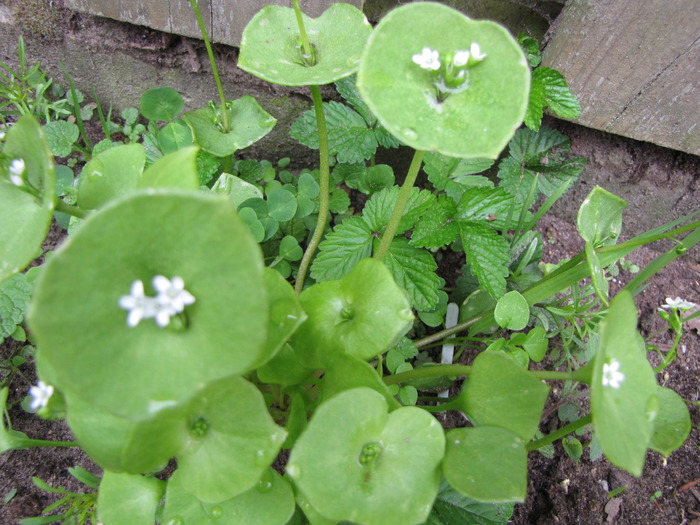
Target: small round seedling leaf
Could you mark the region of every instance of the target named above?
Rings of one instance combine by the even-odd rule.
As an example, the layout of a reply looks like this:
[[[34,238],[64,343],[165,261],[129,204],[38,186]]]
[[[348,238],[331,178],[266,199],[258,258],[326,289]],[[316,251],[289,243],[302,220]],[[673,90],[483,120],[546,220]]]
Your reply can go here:
[[[688,409],[684,400],[675,392],[668,388],[659,386],[657,390],[657,397],[659,402],[658,413],[653,421],[654,425],[653,433],[649,447],[667,457],[684,443],[691,429],[691,421]]]
[[[486,426],[482,427],[461,428],[450,430],[446,437],[446,449],[443,470],[446,479],[450,485],[462,494],[477,501],[492,502],[513,502],[524,501],[527,489],[527,453],[524,446],[524,441],[507,429]]]
[[[357,79],[357,86],[363,99],[385,128],[401,141],[418,150],[435,151],[451,156],[465,158],[481,157],[495,159],[507,144],[524,117],[529,95],[530,71],[525,56],[517,43],[503,27],[493,22],[471,20],[458,11],[438,3],[416,2],[394,9],[381,20],[370,37],[364,51]],[[470,50],[474,42],[485,56],[478,64],[468,68],[468,76],[460,92],[451,93],[442,99],[435,85],[434,71],[427,70],[413,60],[427,49],[438,52],[441,60],[446,60],[448,55]]]
[[[273,5],[263,8],[247,25],[242,35],[238,65],[243,70],[269,82],[290,86],[325,85],[353,74],[357,69],[363,49],[372,29],[362,12],[350,4],[334,3],[320,17],[312,19],[302,14],[305,28],[315,55],[309,61],[304,59],[295,12],[292,8]]]
[[[291,192],[281,188],[271,190],[267,194],[267,199],[269,215],[276,220],[280,222],[285,222],[291,220],[295,216],[297,208],[297,201],[295,197]]]
[[[549,391],[549,387],[522,368],[508,357],[499,352],[486,351],[481,353],[474,361],[473,370],[463,394],[464,410],[476,426],[484,425],[504,428],[525,440],[530,440],[537,430],[546,399]]]
[[[627,206],[627,202],[623,199],[598,186],[596,186],[588,195],[580,207],[577,216],[577,226],[579,233],[584,240],[596,247],[611,245],[616,243],[621,232],[622,220],[622,213]]]
[[[300,299],[302,306],[308,317],[294,335],[292,345],[305,366],[312,367],[322,367],[330,361],[335,353],[343,353],[363,359],[370,359],[390,348],[410,327],[414,317],[404,291],[398,287],[389,271],[383,263],[373,259],[363,259],[344,279],[318,283],[302,292]]]
[[[288,523],[294,512],[295,506],[294,495],[290,483],[272,469],[267,469],[260,480],[253,488],[231,499],[216,503],[203,502],[187,491],[182,481],[182,473],[178,470],[170,478],[168,482],[162,523],[167,525],[174,524],[218,525],[233,524],[278,525]]]
[[[146,90],[141,97],[140,104],[140,111],[143,116],[149,120],[164,121],[172,120],[181,112],[184,107],[184,101],[181,95],[175,89],[168,87],[160,87]]]
[[[287,235],[281,240],[279,250],[279,255],[283,258],[288,261],[297,261],[301,259],[303,255],[303,251],[296,238],[290,235]]]
[[[193,135],[191,129],[183,120],[179,119],[176,121],[168,124],[159,131],[157,137],[158,145],[165,154],[173,152],[185,147],[192,145],[193,141]]]
[[[522,330],[526,326],[529,319],[529,306],[527,301],[517,290],[512,290],[499,299],[494,311],[494,317],[497,323],[503,328],[510,330]]]
[[[267,336],[268,305],[263,280],[263,261],[259,249],[228,199],[204,193],[149,189],[108,206],[89,217],[49,261],[36,284],[34,301],[29,314],[29,322],[43,356],[54,369],[59,388],[128,418],[139,419],[150,417],[162,409],[184,404],[210,381],[249,371],[258,359]],[[180,277],[195,301],[167,326],[159,326],[155,319],[145,318],[131,326],[127,322],[130,314],[120,303],[122,297],[129,296],[135,282],[142,281],[147,297],[156,296],[151,282],[159,274],[169,279]]]
[[[11,183],[7,173],[0,174],[0,247],[0,281],[20,271],[40,254],[41,247],[52,220],[55,197],[55,177],[51,153],[38,123],[32,117],[26,116],[19,119],[7,132],[2,153],[12,160],[22,159],[25,165],[24,176],[27,183],[40,192],[37,198]]]
[[[96,209],[101,207],[111,200],[124,196],[136,188],[142,175],[145,163],[145,152],[142,144],[129,144],[114,147],[105,151],[94,157],[83,167],[78,188],[78,203],[81,208],[88,209]]]
[[[647,360],[644,341],[636,330],[637,318],[634,302],[629,292],[622,291],[611,303],[606,317],[600,326],[598,350],[595,357],[591,388],[591,405],[596,437],[607,458],[615,465],[626,470],[636,476],[641,476],[647,449],[651,440],[654,426],[653,419],[658,412],[657,387],[653,370]]]
[[[219,157],[225,157],[231,155],[240,149],[245,148],[258,141],[272,130],[277,120],[264,110],[252,96],[244,96],[234,101],[228,101],[229,129],[223,129],[223,123],[220,105],[215,108],[208,107],[186,113],[183,118],[192,129],[196,143],[205,151]]]
[[[439,466],[444,452],[444,432],[432,415],[416,407],[404,407],[387,414],[387,404],[382,395],[369,388],[356,388],[341,393],[322,404],[316,411],[309,424],[294,446],[286,468],[289,475],[308,501],[323,517],[338,521],[344,520],[371,525],[404,525],[408,523],[422,523],[427,518],[440,484]]]
[[[113,525],[152,525],[155,520],[156,509],[165,492],[165,482],[153,477],[148,478],[137,475],[105,471],[99,485],[97,502],[98,518],[101,522]]]
[[[249,199],[262,199],[262,191],[256,186],[236,176],[226,173],[222,173],[212,187],[212,191],[228,195],[237,208],[241,204]]]
[[[231,377],[211,384],[202,391],[189,410],[190,439],[184,450],[178,456],[178,469],[183,487],[194,496],[204,502],[217,503],[230,499],[254,487],[274,460],[286,436],[286,431],[275,424],[269,413],[261,392],[253,385],[241,377]]]

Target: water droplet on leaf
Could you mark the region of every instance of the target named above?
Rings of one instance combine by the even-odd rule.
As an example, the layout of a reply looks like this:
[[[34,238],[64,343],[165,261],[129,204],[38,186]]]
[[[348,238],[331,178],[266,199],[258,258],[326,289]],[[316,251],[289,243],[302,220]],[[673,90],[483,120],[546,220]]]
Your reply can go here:
[[[410,140],[415,140],[419,137],[417,133],[414,129],[410,128],[405,128],[407,129],[404,129],[403,133],[406,138]]]
[[[218,519],[222,517],[223,515],[223,510],[220,506],[215,506],[210,509],[210,515],[212,519]]]

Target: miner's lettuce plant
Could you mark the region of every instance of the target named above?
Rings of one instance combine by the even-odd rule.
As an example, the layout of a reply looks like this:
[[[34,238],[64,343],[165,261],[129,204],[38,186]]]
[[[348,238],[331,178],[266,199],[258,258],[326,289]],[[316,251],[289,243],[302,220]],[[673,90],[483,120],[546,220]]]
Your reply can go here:
[[[80,447],[104,470],[97,497],[97,518],[105,524],[259,523],[263,524],[351,522],[382,525],[434,522],[447,505],[461,524],[477,510],[505,523],[511,503],[525,499],[528,454],[590,424],[608,460],[639,477],[648,448],[667,455],[680,446],[691,428],[686,406],[674,392],[657,385],[639,333],[633,296],[647,279],[681,252],[676,249],[652,264],[614,298],[609,297],[606,269],[640,245],[690,232],[681,242],[686,249],[700,241],[700,224],[677,221],[617,245],[625,202],[599,187],[581,205],[577,223],[586,251],[545,274],[537,269],[542,242],[531,228],[580,173],[582,162],[567,158],[567,139],[551,131],[517,130],[532,103],[530,67],[520,46],[501,25],[469,18],[441,4],[416,2],[393,10],[373,29],[356,7],[336,3],[317,19],[306,18],[295,0],[293,8],[266,6],[248,25],[242,37],[239,67],[272,83],[311,87],[315,126],[306,115],[293,133],[320,152],[319,172],[276,174],[271,165],[237,163],[232,155],[265,136],[276,122],[251,96],[228,102],[214,66],[220,104],[184,113],[170,90],[147,94],[144,115],[175,127],[151,128],[151,144],[168,144],[151,163],[142,144],[117,145],[98,153],[83,168],[73,206],[56,197],[52,156],[38,123],[23,116],[6,134],[1,160],[6,175],[0,183],[0,279],[11,282],[39,251],[55,209],[75,216],[71,235],[40,270],[27,315],[40,383],[33,387],[30,408],[45,417],[65,417]],[[592,278],[597,304],[602,305],[593,358],[583,368],[529,371],[530,361],[542,362],[549,346],[543,319],[565,303],[556,295]],[[420,339],[415,338],[415,310],[437,327],[448,302],[433,253],[447,248],[464,253],[471,286],[456,325]],[[550,391],[547,379],[590,384],[590,413],[543,437],[537,428]],[[464,332],[484,350],[469,364],[410,364],[420,348]],[[401,188],[371,166],[347,167],[371,159],[377,143],[390,148],[401,143],[416,150]],[[329,108],[356,120],[368,142],[331,170],[331,146],[339,159],[343,150],[330,144]],[[335,229],[328,228],[333,182],[351,181],[371,196],[360,215],[337,217]],[[0,451],[55,444],[15,432],[4,418],[0,427]],[[360,119],[322,102],[319,86],[335,82]],[[469,416],[469,427],[444,430],[430,412],[458,410]],[[211,184],[203,183],[200,151],[221,160],[223,171]],[[456,376],[467,378],[453,398],[417,395],[450,385]],[[498,185],[477,174],[490,167],[508,145],[510,153],[498,163]],[[434,191],[413,187],[423,165]],[[175,457],[178,466],[166,482],[155,476]],[[540,194],[543,205],[530,211]]]

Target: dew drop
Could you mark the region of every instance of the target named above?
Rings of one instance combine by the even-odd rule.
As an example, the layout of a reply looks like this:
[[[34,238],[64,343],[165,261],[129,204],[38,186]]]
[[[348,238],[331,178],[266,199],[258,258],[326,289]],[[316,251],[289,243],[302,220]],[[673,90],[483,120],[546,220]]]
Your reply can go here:
[[[300,476],[300,469],[298,466],[294,465],[287,465],[286,467],[286,471],[291,477],[296,479],[298,480]]]
[[[184,525],[184,520],[181,518],[179,517],[175,517],[171,519],[164,525]]]
[[[254,462],[255,464],[260,467],[264,467],[268,466],[268,459],[266,455],[264,450],[259,450],[255,452]]]
[[[403,130],[403,132],[404,136],[409,140],[415,140],[419,137],[417,133],[414,129],[410,128],[407,128]]]
[[[460,445],[461,443],[461,441],[459,440],[455,440],[454,443],[456,445]]]
[[[213,519],[220,519],[223,515],[223,509],[219,506],[215,506],[210,509],[210,517]]]

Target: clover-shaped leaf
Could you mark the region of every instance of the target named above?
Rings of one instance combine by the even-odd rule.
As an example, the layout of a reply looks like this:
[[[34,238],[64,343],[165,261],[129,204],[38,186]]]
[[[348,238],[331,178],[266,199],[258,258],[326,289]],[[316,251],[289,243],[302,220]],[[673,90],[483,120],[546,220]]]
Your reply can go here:
[[[321,368],[328,364],[335,353],[343,353],[363,359],[370,359],[390,348],[410,328],[413,318],[410,305],[403,290],[398,287],[389,271],[383,263],[373,259],[364,259],[358,263],[350,273],[340,280],[318,283],[303,291],[299,298],[308,318],[294,333],[292,345],[304,366]]]
[[[648,447],[654,430],[653,420],[658,411],[657,387],[653,370],[647,360],[644,341],[636,330],[637,318],[635,306],[631,295],[624,290],[612,301],[606,317],[601,324],[598,348],[594,363],[591,390],[591,407],[597,440],[606,456],[614,464],[637,476],[641,475]]]
[[[268,411],[261,392],[252,384],[240,377],[235,376],[210,384],[200,395],[189,409],[190,438],[184,449],[178,456],[178,467],[183,487],[195,497],[209,503],[217,503],[234,497],[254,487],[275,458],[286,436],[286,431],[274,423]]]
[[[304,25],[315,56],[305,59],[295,13],[292,8],[273,5],[263,8],[246,26],[241,39],[241,49],[238,64],[240,68],[262,79],[273,83],[290,86],[322,85],[332,83],[357,71],[363,49],[372,29],[362,12],[350,4],[334,3],[320,17],[313,19],[302,14]]]
[[[418,150],[434,151],[460,158],[482,157],[495,159],[508,142],[523,119],[528,101],[530,73],[526,59],[518,44],[503,27],[493,22],[471,20],[458,11],[438,3],[416,2],[394,9],[381,20],[368,40],[358,73],[357,84],[362,97],[383,126],[404,143]]]
[[[228,198],[193,192],[150,189],[106,206],[87,219],[47,264],[36,285],[35,299],[30,307],[29,322],[41,354],[53,370],[57,388],[131,419],[147,419],[162,409],[184,404],[210,381],[250,371],[260,358],[267,335],[268,313],[261,253]]]
[[[423,522],[429,514],[440,484],[439,466],[444,452],[444,432],[432,415],[416,407],[402,407],[388,414],[385,398],[374,390],[362,387],[342,392],[321,405],[294,446],[287,467],[287,472],[313,508],[326,518],[339,521],[345,520],[370,525],[400,525]]]

